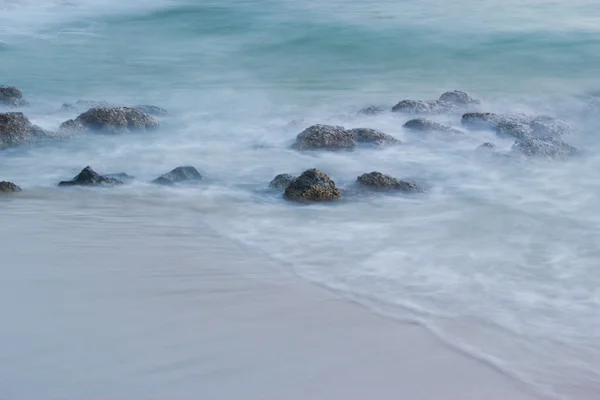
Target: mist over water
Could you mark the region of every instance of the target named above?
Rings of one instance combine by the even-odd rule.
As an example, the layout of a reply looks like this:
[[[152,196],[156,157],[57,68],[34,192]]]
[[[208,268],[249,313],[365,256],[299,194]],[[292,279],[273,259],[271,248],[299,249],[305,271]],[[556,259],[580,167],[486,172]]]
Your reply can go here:
[[[147,235],[141,227],[137,233],[144,245],[192,249],[194,221],[271,258],[300,275],[396,317],[416,319],[451,344],[521,380],[543,395],[564,399],[594,399],[600,391],[600,278],[598,272],[600,232],[600,165],[598,131],[600,127],[600,4],[592,1],[501,1],[449,3],[437,0],[369,3],[347,0],[307,1],[162,1],[126,2],[0,0],[0,84],[18,86],[33,105],[24,111],[33,123],[52,130],[76,113],[55,113],[63,103],[80,99],[101,100],[116,104],[155,104],[170,110],[158,132],[117,136],[88,136],[1,151],[0,179],[18,183],[28,193],[16,199],[0,199],[1,220],[31,224],[20,229],[40,242],[54,243],[48,225],[79,210],[89,218],[90,235],[101,232],[103,218],[128,226],[159,226],[189,235]],[[376,103],[390,108],[401,99],[434,99],[451,89],[461,89],[482,100],[483,111],[548,115],[566,120],[575,132],[564,140],[584,151],[580,157],[564,161],[508,159],[473,152],[482,142],[493,142],[502,153],[514,142],[484,131],[468,132],[459,138],[414,134],[401,127],[411,117],[386,114],[370,117],[356,115],[357,109]],[[421,181],[432,189],[419,196],[382,195],[351,198],[332,204],[297,207],[264,188],[279,173],[297,174],[312,166],[324,170],[341,188],[350,188],[358,175],[373,171]],[[379,129],[400,139],[404,145],[382,150],[360,149],[351,153],[300,153],[288,149],[297,134],[313,122]],[[138,178],[134,184],[108,190],[81,189],[59,190],[55,183],[72,177],[88,164],[101,173],[126,172]],[[28,247],[25,241],[22,248],[11,247],[0,271],[19,299],[35,292],[27,275],[39,273],[34,254],[24,272],[17,257]],[[195,165],[209,181],[198,189],[163,189],[144,183],[179,165]],[[74,237],[69,250],[84,260],[94,243],[82,243]],[[19,338],[7,331],[13,353],[0,352],[0,357],[21,357]],[[460,114],[434,117],[437,121],[461,129]],[[57,279],[72,270],[43,271]],[[94,287],[83,277],[73,285]],[[43,319],[30,329],[47,329]],[[18,379],[6,393],[18,393]],[[157,212],[165,206],[178,212]]]

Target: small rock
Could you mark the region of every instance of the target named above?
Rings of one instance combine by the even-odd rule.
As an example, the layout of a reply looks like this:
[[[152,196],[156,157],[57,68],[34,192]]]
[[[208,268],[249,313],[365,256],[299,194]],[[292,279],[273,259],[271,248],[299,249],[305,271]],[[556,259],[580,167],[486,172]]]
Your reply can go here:
[[[494,151],[496,147],[493,143],[487,142],[485,142],[477,147],[476,150],[479,151]]]
[[[365,128],[356,128],[348,131],[352,139],[357,142],[363,144],[368,144],[378,146],[385,146],[401,144],[401,142],[390,135],[384,133],[373,129]]]
[[[303,202],[307,202],[330,201],[338,199],[341,195],[340,190],[336,187],[334,182],[326,174],[319,170],[315,169],[308,169],[290,183],[285,190],[284,198],[288,200]]]
[[[439,132],[456,134],[460,135],[464,134],[461,131],[451,128],[429,120],[422,118],[418,118],[410,120],[403,125],[403,127],[412,131],[425,132]]]
[[[10,112],[6,113],[0,113],[0,148],[3,148],[28,143],[44,137],[49,136],[49,132],[44,131],[43,129],[35,125],[31,124],[29,120],[20,112]]]
[[[388,110],[387,109],[381,106],[368,106],[358,111],[357,114],[360,115],[370,116],[379,115],[384,113]]]
[[[316,124],[318,125],[313,125],[301,132],[297,137],[296,142],[292,147],[299,150],[326,150],[330,151],[347,150],[353,150],[356,146],[352,138],[352,135],[346,131],[343,127],[339,126],[326,125]]]
[[[480,104],[480,101],[472,98],[466,93],[458,90],[448,91],[442,94],[438,100],[451,103],[457,106],[462,107],[470,105],[476,105]]]
[[[113,178],[122,181],[122,182],[134,180],[136,178],[135,177],[123,172],[119,173],[116,173],[103,175],[108,178]]]
[[[156,116],[167,116],[168,114],[167,110],[164,109],[156,106],[150,105],[138,105],[133,107],[149,115]]]
[[[279,174],[269,183],[269,187],[275,189],[285,189],[295,178],[295,177],[289,174]]]
[[[0,86],[0,104],[10,107],[16,107],[25,106],[29,104],[23,99],[22,92],[18,89],[14,87],[4,86]]]
[[[152,183],[166,185],[173,185],[177,183],[190,182],[197,182],[203,180],[204,178],[197,170],[197,169],[191,166],[180,166],[165,174],[152,181]]]
[[[370,173],[365,173],[357,178],[357,182],[360,186],[371,189],[380,190],[395,190],[407,192],[423,192],[422,188],[414,182],[410,181],[400,181],[388,175],[383,174],[379,172],[372,172]]]
[[[465,113],[461,119],[461,123],[465,126],[472,129],[496,129],[499,123],[503,120],[501,116],[493,113],[488,113],[475,112],[471,113]]]
[[[112,185],[122,184],[123,182],[117,179],[110,177],[100,175],[94,171],[91,167],[87,166],[76,176],[72,180],[68,181],[61,181],[58,186],[76,186],[74,185],[87,186]]]
[[[437,100],[420,101],[410,100],[403,100],[398,103],[392,108],[392,112],[399,112],[409,114],[419,114],[434,115],[454,111],[458,108],[453,104],[445,101]]]
[[[540,138],[528,137],[522,139],[516,140],[511,149],[512,151],[520,153],[528,157],[539,156],[550,158],[564,158],[578,154],[580,152],[576,148],[555,137],[546,137]]]
[[[125,107],[105,108],[93,108],[80,115],[75,119],[64,122],[60,127],[61,131],[96,131],[108,133],[120,133],[128,131],[145,131],[154,129],[159,126],[158,122],[153,118],[145,113],[134,108]]]
[[[11,182],[4,181],[0,182],[0,193],[2,193],[21,192],[21,188],[12,182]]]

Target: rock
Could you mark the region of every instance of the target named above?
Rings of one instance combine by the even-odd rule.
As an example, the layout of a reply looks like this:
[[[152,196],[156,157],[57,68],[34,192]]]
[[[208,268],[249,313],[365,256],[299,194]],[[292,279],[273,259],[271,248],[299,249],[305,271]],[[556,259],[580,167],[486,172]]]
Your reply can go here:
[[[386,113],[387,109],[381,106],[369,106],[362,109],[357,112],[358,115],[372,116],[381,114]]]
[[[500,137],[512,137],[516,139],[520,139],[533,136],[534,132],[532,128],[529,123],[522,121],[517,121],[505,120],[498,123],[495,130],[497,135]]]
[[[399,112],[409,114],[420,114],[433,115],[454,111],[458,108],[453,104],[445,101],[437,100],[422,101],[408,100],[403,100],[398,103],[392,108],[392,112]]]
[[[191,166],[180,166],[176,168],[152,181],[152,183],[166,185],[173,185],[177,183],[192,182],[197,182],[203,180],[204,178],[197,170],[197,169]]]
[[[29,104],[23,99],[22,92],[18,89],[14,87],[4,86],[0,86],[0,104],[10,107],[16,107],[25,106]]]
[[[530,123],[530,126],[533,131],[534,135],[541,137],[552,136],[556,137],[568,134],[571,132],[571,127],[565,122],[561,120],[546,116],[539,116],[532,119]]]
[[[465,126],[472,129],[496,129],[499,123],[503,120],[501,116],[497,114],[491,113],[471,112],[473,113],[465,113],[461,119],[461,123]]]
[[[68,181],[61,181],[58,186],[76,186],[74,185],[87,186],[112,185],[122,184],[123,182],[117,179],[111,177],[105,176],[100,175],[94,171],[91,167],[87,166],[76,176],[72,180]]]
[[[138,105],[133,107],[149,115],[154,116],[167,116],[168,114],[167,110],[164,109],[156,106],[150,105]]]
[[[521,114],[505,114],[483,113],[465,113],[461,121],[463,125],[473,129],[484,129],[495,130],[498,136],[503,137],[513,137],[517,139],[528,137],[542,137],[553,136],[558,137],[569,133],[572,129],[565,122],[551,117],[543,116],[533,117]]]
[[[401,142],[390,135],[384,133],[373,129],[365,128],[357,128],[346,131],[351,135],[351,139],[361,144],[368,144],[378,146],[385,146],[401,144]]]
[[[520,153],[528,157],[539,156],[550,158],[564,158],[578,154],[580,152],[576,148],[555,137],[544,137],[542,138],[532,137],[516,140],[511,149],[512,151]]]
[[[295,177],[289,174],[279,174],[269,183],[269,187],[275,189],[285,189],[295,178]]]
[[[403,127],[412,131],[425,132],[438,132],[456,134],[460,135],[464,134],[460,131],[440,124],[423,118],[419,118],[410,120],[403,125]]]
[[[338,199],[341,195],[340,189],[336,188],[335,184],[326,174],[319,170],[315,169],[310,169],[305,171],[298,177],[293,180],[286,188],[284,194],[284,198],[288,200],[303,202],[324,201],[330,201]]]
[[[487,142],[485,142],[476,148],[477,151],[494,151],[496,147],[493,143]]]
[[[78,100],[75,104],[69,103],[64,103],[61,107],[60,112],[84,112],[89,110],[93,108],[103,108],[112,107],[109,103],[104,101],[82,100]]]
[[[119,173],[116,173],[103,175],[108,178],[113,178],[123,182],[130,181],[135,179],[135,177],[123,172]]]
[[[75,119],[66,121],[60,127],[61,131],[96,131],[108,133],[120,133],[130,131],[143,131],[155,129],[159,126],[158,122],[153,118],[147,114],[134,108],[124,107],[117,107],[111,108],[101,107],[99,108],[93,108],[80,115]]]
[[[451,103],[457,106],[462,107],[470,105],[476,105],[480,104],[480,101],[472,98],[466,93],[462,91],[454,90],[452,91],[448,91],[442,94],[438,100]]]
[[[28,143],[42,138],[50,134],[41,128],[35,125],[31,124],[29,120],[20,112],[10,112],[6,113],[0,113],[0,148],[3,148]]]
[[[422,188],[414,182],[410,181],[400,181],[390,176],[377,172],[372,172],[370,173],[365,173],[357,178],[357,183],[363,187],[376,190],[397,190],[407,192],[423,192]]]
[[[326,125],[316,124],[318,125],[313,125],[301,132],[297,137],[296,142],[292,147],[299,150],[327,150],[331,151],[346,150],[352,150],[356,147],[351,134],[346,131],[343,127],[339,126]]]
[[[2,181],[0,183],[0,193],[4,193],[21,192],[21,188],[12,182]]]

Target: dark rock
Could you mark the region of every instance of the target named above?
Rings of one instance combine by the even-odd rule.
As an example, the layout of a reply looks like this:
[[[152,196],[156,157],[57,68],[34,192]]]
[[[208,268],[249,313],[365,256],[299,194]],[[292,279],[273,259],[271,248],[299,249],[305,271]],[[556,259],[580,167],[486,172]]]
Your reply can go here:
[[[462,116],[461,123],[466,126],[473,129],[496,129],[498,125],[503,119],[499,114],[490,113],[472,112],[474,113],[466,113]]]
[[[417,114],[434,115],[457,110],[457,107],[453,104],[445,101],[437,100],[420,101],[410,100],[403,100],[398,103],[392,108],[392,112],[399,112],[409,114]]]
[[[407,192],[423,192],[422,188],[414,182],[410,181],[402,181],[379,172],[373,172],[369,173],[365,173],[357,178],[357,183],[363,187],[376,190],[395,190]]]
[[[555,137],[545,137],[541,138],[533,137],[529,137],[517,140],[516,140],[511,149],[512,151],[517,152],[529,157],[538,156],[550,158],[564,158],[578,154],[580,152],[576,148]]]
[[[357,128],[346,131],[351,135],[352,139],[357,142],[363,144],[368,144],[378,146],[385,146],[401,144],[401,142],[390,135],[384,133],[373,129],[365,128]]]
[[[520,139],[533,136],[534,132],[530,124],[525,121],[503,120],[498,123],[496,127],[496,134],[500,137],[512,137],[516,139]]]
[[[94,171],[91,167],[87,166],[76,176],[72,180],[68,181],[61,181],[58,186],[76,186],[74,185],[87,186],[110,185],[122,184],[123,182],[117,179],[111,177],[105,176],[100,175]]]
[[[11,112],[7,113],[0,113],[0,148],[29,143],[37,139],[40,139],[50,134],[41,128],[35,125],[31,124],[29,120],[20,112]]]
[[[319,170],[315,169],[310,169],[305,171],[297,178],[290,183],[285,190],[284,199],[302,202],[321,201],[330,201],[338,199],[341,195],[340,190],[336,188],[335,183],[326,174]]]
[[[167,116],[168,114],[167,110],[164,109],[156,106],[150,105],[138,105],[133,107],[149,115],[156,116]]]
[[[381,114],[386,113],[387,109],[381,106],[368,106],[358,111],[358,115],[372,116]]]
[[[494,151],[496,147],[493,143],[487,142],[485,142],[476,148],[477,151]]]
[[[0,193],[2,193],[21,192],[21,188],[12,182],[11,182],[4,181],[0,182]]]
[[[152,181],[152,183],[166,185],[173,185],[177,183],[192,182],[197,182],[203,180],[204,178],[197,170],[197,169],[191,166],[180,166]]]
[[[403,127],[412,131],[425,132],[438,132],[456,134],[460,135],[464,134],[460,131],[440,124],[423,118],[419,118],[410,120],[403,125]]]
[[[135,108],[123,107],[108,108],[103,107],[99,108],[93,108],[80,115],[75,119],[64,122],[60,127],[61,131],[96,131],[108,133],[120,133],[130,131],[144,131],[154,129],[159,126],[158,122],[153,118],[145,113]]]
[[[325,125],[317,124],[318,125],[313,125],[306,129],[297,136],[296,142],[292,147],[299,150],[327,150],[331,151],[344,150],[353,150],[356,146],[350,133],[340,126]]]
[[[14,87],[4,86],[0,86],[0,104],[10,107],[16,107],[25,106],[29,104],[23,99],[22,92],[18,89]]]
[[[295,178],[295,177],[289,174],[279,174],[269,183],[269,187],[271,188],[278,189],[285,189]]]
[[[480,101],[472,98],[466,93],[462,91],[455,90],[453,91],[449,91],[442,94],[438,100],[451,103],[457,106],[462,107],[470,105],[476,105],[480,104]]]

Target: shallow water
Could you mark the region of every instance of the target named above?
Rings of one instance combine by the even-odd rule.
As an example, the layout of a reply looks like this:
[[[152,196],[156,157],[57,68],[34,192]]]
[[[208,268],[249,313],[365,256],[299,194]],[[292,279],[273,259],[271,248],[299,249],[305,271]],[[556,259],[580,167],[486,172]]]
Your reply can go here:
[[[182,219],[148,216],[147,223],[176,231],[186,218],[196,216],[222,234],[276,259],[300,275],[393,314],[417,319],[447,342],[489,362],[543,394],[563,399],[593,399],[600,389],[599,249],[598,158],[600,35],[600,5],[593,1],[557,2],[488,1],[450,5],[438,0],[368,3],[345,0],[291,2],[271,1],[151,1],[140,3],[76,1],[0,1],[0,83],[21,87],[32,106],[24,112],[33,122],[52,130],[73,114],[55,114],[63,102],[90,99],[122,104],[154,104],[170,109],[159,132],[118,136],[89,136],[1,152],[0,179],[15,181],[28,192],[16,201],[1,199],[7,206],[1,213],[41,215],[28,229],[53,241],[45,227],[44,214],[69,214],[81,206],[101,224],[106,215],[88,196],[103,200],[116,216],[123,203],[147,207],[180,207]],[[460,139],[416,135],[401,128],[408,116],[356,117],[358,108],[372,104],[391,106],[403,98],[432,99],[456,87],[481,99],[484,110],[552,115],[568,121],[576,132],[566,140],[584,150],[583,156],[568,161],[512,160],[473,153],[473,149],[484,141],[494,142],[502,152],[513,144],[488,132],[468,132]],[[413,177],[432,187],[426,195],[369,196],[331,204],[300,207],[283,202],[279,195],[263,190],[270,179],[281,172],[298,173],[313,166],[326,171],[342,188],[350,188],[358,174],[378,170],[400,178]],[[313,122],[380,129],[404,141],[404,146],[382,150],[363,149],[345,154],[303,154],[288,150],[296,134]],[[55,183],[71,177],[88,164],[101,173],[124,171],[138,178],[135,184],[113,190],[57,190]],[[167,190],[144,183],[177,165],[194,165],[209,179],[202,188]],[[438,121],[460,128],[460,115],[437,116]],[[75,239],[72,245],[83,258],[91,249]],[[138,232],[148,246],[157,238]],[[19,280],[25,292],[32,282]],[[9,267],[18,267],[19,260],[8,260]]]

